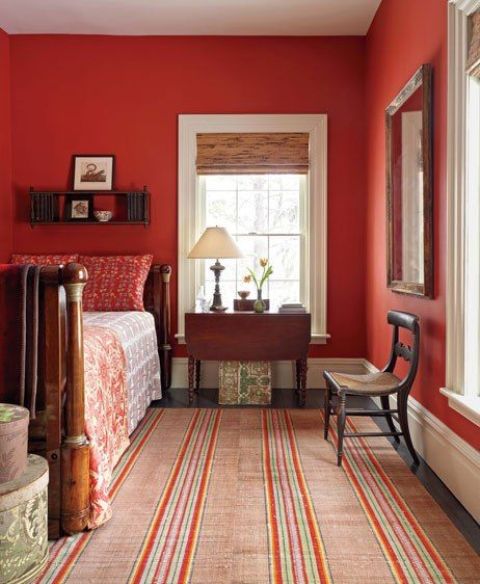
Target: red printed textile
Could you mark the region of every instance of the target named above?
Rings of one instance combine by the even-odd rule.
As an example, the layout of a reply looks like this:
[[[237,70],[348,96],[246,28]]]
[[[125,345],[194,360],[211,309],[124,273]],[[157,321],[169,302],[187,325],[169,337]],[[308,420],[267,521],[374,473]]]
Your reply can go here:
[[[74,262],[78,262],[79,254],[53,254],[43,255],[21,254],[13,254],[11,258],[11,264],[16,264],[48,265],[65,265]]]
[[[127,418],[127,370],[125,354],[118,336],[112,331],[102,327],[84,326],[85,412],[85,431],[90,444],[90,509],[88,527],[94,529],[109,520],[112,514],[109,496],[109,490],[113,470],[120,457],[129,445]]]
[[[144,311],[143,297],[145,284],[153,259],[153,255],[142,255],[140,256],[80,256],[78,261],[86,267],[88,274],[88,281],[83,294],[83,310],[88,311]]]

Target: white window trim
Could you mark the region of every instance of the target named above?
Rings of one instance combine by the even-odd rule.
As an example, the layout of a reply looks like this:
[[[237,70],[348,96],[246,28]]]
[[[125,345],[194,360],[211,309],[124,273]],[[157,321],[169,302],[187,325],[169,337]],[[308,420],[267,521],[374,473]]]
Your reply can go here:
[[[464,362],[465,348],[464,344],[465,296],[465,242],[466,182],[466,132],[467,78],[465,71],[467,52],[468,16],[480,8],[480,0],[450,0],[448,8],[448,51],[449,55],[448,70],[448,153],[447,185],[448,191],[447,224],[447,279],[446,312],[447,327],[446,342],[446,387],[440,389],[441,393],[448,397],[450,407],[460,413],[473,422],[480,426],[480,398],[468,395],[464,390]]]
[[[310,222],[310,246],[306,254],[308,266],[313,268],[309,271],[310,279],[310,288],[306,296],[312,317],[312,343],[325,344],[328,338],[326,317],[327,307],[327,114],[267,114],[215,115],[206,115],[179,115],[178,198],[179,202],[178,221],[178,330],[176,337],[180,343],[184,343],[184,314],[194,307],[197,285],[200,281],[200,263],[188,259],[187,254],[200,236],[199,229],[199,222],[195,220],[197,212],[196,205],[197,176],[196,171],[196,137],[197,133],[272,132],[300,132],[309,134],[309,152],[311,164],[308,176],[309,199],[307,203]]]

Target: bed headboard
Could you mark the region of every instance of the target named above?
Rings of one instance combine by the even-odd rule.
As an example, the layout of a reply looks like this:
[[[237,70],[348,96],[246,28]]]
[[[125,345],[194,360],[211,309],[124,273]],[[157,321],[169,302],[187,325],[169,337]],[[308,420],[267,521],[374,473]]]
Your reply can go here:
[[[166,264],[160,265],[156,264],[151,267],[145,286],[144,299],[145,309],[154,315],[157,333],[157,338],[160,360],[162,389],[168,389],[171,384],[171,362],[172,358],[171,335],[171,314],[170,291],[170,279],[172,271],[171,266]]]

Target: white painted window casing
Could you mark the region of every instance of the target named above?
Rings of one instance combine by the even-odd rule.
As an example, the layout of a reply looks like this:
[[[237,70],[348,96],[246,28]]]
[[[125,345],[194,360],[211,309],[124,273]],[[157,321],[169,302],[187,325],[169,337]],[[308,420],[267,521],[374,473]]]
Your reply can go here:
[[[448,200],[447,223],[447,331],[446,386],[439,391],[448,397],[450,406],[476,424],[480,425],[480,204],[480,88],[478,82],[467,75],[466,70],[469,29],[469,15],[480,9],[480,0],[450,0],[449,8],[448,142]]]
[[[196,134],[201,133],[272,132],[305,132],[309,134],[310,169],[305,182],[308,195],[305,199],[304,211],[308,225],[308,244],[302,255],[305,266],[301,270],[304,288],[301,293],[303,301],[312,315],[312,343],[325,343],[328,337],[326,320],[327,258],[327,116],[323,114],[267,114],[207,115],[179,115],[179,173],[178,186],[179,190],[178,229],[178,329],[177,336],[180,343],[184,342],[184,314],[194,307],[196,294],[204,279],[202,274],[203,262],[188,259],[187,255],[201,234],[205,225],[205,206],[202,200],[201,181],[196,173]]]

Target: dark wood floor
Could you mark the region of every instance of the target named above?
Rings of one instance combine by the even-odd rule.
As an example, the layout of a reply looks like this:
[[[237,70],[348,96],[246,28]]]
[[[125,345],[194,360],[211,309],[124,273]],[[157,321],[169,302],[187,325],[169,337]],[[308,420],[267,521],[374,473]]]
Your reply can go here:
[[[480,555],[480,526],[458,501],[438,477],[422,459],[418,467],[412,464],[411,458],[402,440],[399,446],[391,439],[392,444],[414,473],[475,550]],[[207,408],[230,407],[250,407],[292,408],[297,407],[293,391],[288,389],[277,389],[272,392],[272,404],[268,406],[218,406],[218,389],[201,389],[192,407]],[[184,389],[173,389],[166,392],[162,399],[153,403],[154,407],[177,408],[188,407],[188,391]],[[323,407],[323,390],[315,389],[307,392],[306,408],[318,408]],[[376,406],[372,400],[360,398],[352,398],[352,405],[376,410]],[[373,418],[382,429],[388,431],[385,421],[381,418]]]

